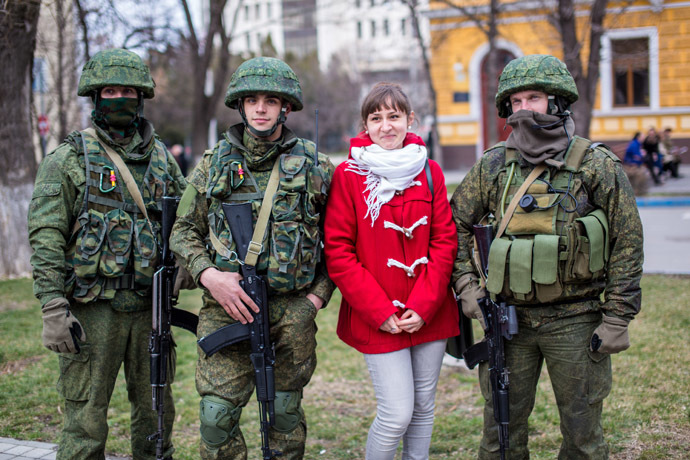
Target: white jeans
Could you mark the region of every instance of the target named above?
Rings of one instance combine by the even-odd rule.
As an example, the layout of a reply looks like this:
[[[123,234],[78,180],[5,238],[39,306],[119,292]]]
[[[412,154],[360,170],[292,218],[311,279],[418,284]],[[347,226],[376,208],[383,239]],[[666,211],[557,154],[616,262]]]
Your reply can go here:
[[[388,353],[364,355],[369,371],[377,400],[377,414],[369,430],[366,449],[366,460],[390,460],[394,459],[401,437],[403,441],[402,460],[427,460],[433,427],[436,389],[447,340],[439,340]]]

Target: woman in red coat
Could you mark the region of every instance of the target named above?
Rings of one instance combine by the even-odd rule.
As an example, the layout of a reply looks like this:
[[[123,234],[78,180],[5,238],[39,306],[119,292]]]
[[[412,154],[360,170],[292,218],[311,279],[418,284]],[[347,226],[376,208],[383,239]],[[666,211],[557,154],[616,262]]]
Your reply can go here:
[[[337,166],[330,189],[325,222],[325,250],[328,273],[343,294],[337,331],[343,341],[364,354],[377,398],[377,415],[369,430],[366,459],[393,459],[401,438],[403,442],[403,459],[427,459],[433,425],[436,388],[447,338],[458,334],[458,312],[449,283],[457,246],[456,228],[453,222],[442,171],[434,161],[427,161],[427,152],[421,137],[407,131],[415,118],[408,99],[397,84],[378,83],[363,101],[362,118],[365,130],[352,139],[349,160]]]

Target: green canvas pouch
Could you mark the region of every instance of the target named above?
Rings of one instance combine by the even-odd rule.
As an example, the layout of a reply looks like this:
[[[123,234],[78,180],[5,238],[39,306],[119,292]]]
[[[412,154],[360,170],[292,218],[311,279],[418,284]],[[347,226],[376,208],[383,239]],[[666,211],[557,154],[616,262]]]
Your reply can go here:
[[[604,260],[608,263],[610,253],[609,238],[609,232],[608,221],[606,215],[602,209],[598,209],[588,214],[591,216],[596,217],[599,222],[604,230]]]
[[[509,263],[509,280],[510,290],[515,294],[530,294],[532,286],[532,256],[533,240],[529,239],[517,239],[512,242]]]
[[[579,221],[584,225],[589,243],[589,270],[593,273],[603,269],[604,265],[604,230],[599,220],[595,216],[590,215],[577,219]]]
[[[559,241],[560,237],[557,235],[536,235],[534,240],[533,255],[532,280],[536,283],[548,285],[556,282],[558,273],[559,251]]]
[[[497,238],[492,243],[489,252],[489,264],[487,284],[486,286],[488,291],[494,294],[500,294],[503,288],[505,272],[505,267],[508,253],[511,247],[512,241],[504,238]]]

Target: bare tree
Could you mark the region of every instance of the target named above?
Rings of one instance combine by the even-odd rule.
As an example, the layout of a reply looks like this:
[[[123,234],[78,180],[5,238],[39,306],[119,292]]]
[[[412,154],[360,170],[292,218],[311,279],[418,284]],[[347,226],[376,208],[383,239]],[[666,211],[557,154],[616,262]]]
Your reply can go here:
[[[26,218],[31,197],[36,168],[32,138],[31,102],[32,94],[31,78],[41,0],[2,0],[0,4],[0,60],[3,64],[0,73],[0,97],[3,109],[0,115],[0,156],[3,166],[0,170],[0,210],[0,273],[1,277],[25,275],[30,272],[29,257],[28,230]]]
[[[464,16],[473,22],[477,28],[486,36],[488,47],[486,73],[486,91],[484,95],[483,106],[483,110],[490,113],[485,115],[486,124],[484,128],[487,134],[487,147],[493,145],[498,141],[497,130],[496,110],[494,108],[494,98],[497,92],[499,73],[501,69],[498,50],[496,46],[496,41],[499,36],[497,24],[498,17],[502,10],[499,0],[489,0],[488,11],[485,13],[479,13],[477,7],[469,7],[464,4],[467,2],[446,0],[439,0],[439,2],[459,11]]]
[[[440,146],[438,131],[438,118],[437,97],[436,90],[431,77],[431,69],[429,53],[429,44],[425,43],[422,33],[419,19],[421,14],[419,0],[399,0],[408,7],[410,14],[412,30],[418,43],[421,54],[424,74],[428,86],[431,121],[430,133],[431,145],[431,157],[442,166],[442,150]]]
[[[224,96],[230,67],[229,65],[231,57],[229,47],[231,39],[231,35],[229,31],[234,29],[243,0],[239,0],[235,5],[235,9],[232,15],[232,24],[226,28],[225,19],[225,11],[228,0],[208,0],[208,12],[209,22],[202,35],[195,27],[187,0],[180,0],[185,13],[188,31],[183,40],[188,45],[190,60],[190,66],[193,72],[192,86],[191,90],[193,99],[192,118],[192,150],[195,155],[201,155],[208,146],[207,137],[210,124],[215,115],[218,104]],[[207,77],[212,71],[212,80],[207,93]]]
[[[575,133],[588,139],[597,86],[599,77],[601,38],[605,30],[603,25],[608,0],[595,0],[591,3],[589,19],[589,36],[587,40],[583,37],[587,32],[587,26],[583,30],[581,39],[577,38],[576,9],[574,0],[559,0],[556,11],[550,15],[550,22],[561,35],[564,61],[575,80],[579,94],[578,102],[574,104],[572,110],[575,123]],[[586,69],[582,62],[582,50],[586,40],[589,45]]]

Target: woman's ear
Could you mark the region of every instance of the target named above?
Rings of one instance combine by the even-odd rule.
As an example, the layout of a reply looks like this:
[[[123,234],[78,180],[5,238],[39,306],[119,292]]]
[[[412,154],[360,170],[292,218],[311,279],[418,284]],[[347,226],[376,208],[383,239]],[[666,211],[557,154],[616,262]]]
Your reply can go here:
[[[415,118],[415,114],[414,111],[411,111],[409,115],[407,120],[408,122],[408,130],[411,129],[413,123]]]

